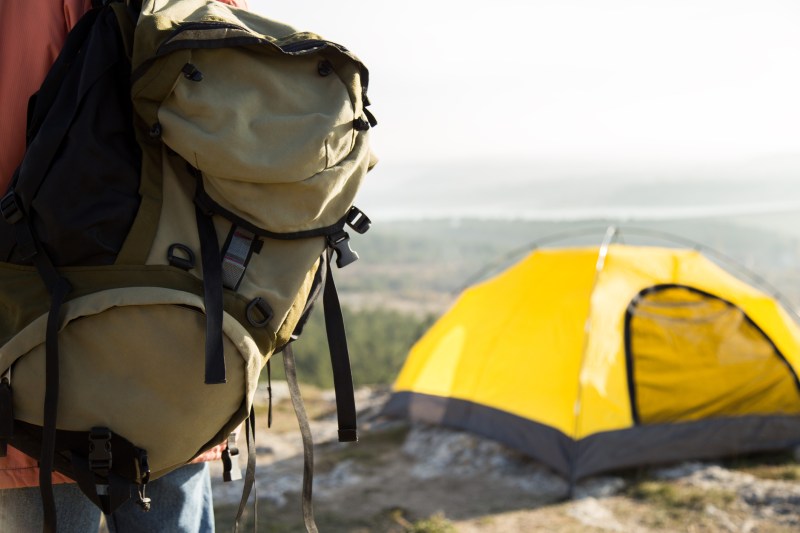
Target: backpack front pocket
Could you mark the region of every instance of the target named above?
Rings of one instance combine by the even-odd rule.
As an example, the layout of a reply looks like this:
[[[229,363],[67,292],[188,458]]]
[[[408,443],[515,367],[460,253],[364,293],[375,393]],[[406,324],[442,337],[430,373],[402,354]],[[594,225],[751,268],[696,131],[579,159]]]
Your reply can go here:
[[[107,290],[72,300],[65,305],[66,314],[58,336],[60,387],[57,427],[64,430],[87,431],[94,427],[105,427],[147,452],[153,476],[183,464],[208,447],[222,440],[249,412],[262,362],[256,343],[241,325],[226,313],[223,319],[223,341],[227,380],[225,384],[205,385],[204,380],[205,317],[201,297],[187,292],[162,288],[138,287]],[[13,360],[12,384],[15,419],[42,426],[45,365],[45,315],[33,322],[4,346],[1,354],[4,369]]]

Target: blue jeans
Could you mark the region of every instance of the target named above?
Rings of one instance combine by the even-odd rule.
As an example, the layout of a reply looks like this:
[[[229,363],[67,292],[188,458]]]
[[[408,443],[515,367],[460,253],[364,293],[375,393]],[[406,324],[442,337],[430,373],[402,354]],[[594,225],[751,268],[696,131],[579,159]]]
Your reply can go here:
[[[43,512],[39,487],[28,488],[8,489],[0,490],[0,531],[27,533],[38,533],[42,531],[43,523]],[[80,533],[97,533],[100,519],[100,510],[86,498],[75,483],[54,485],[54,492],[59,532]]]
[[[184,466],[148,484],[146,495],[153,500],[150,512],[143,512],[132,498],[106,519],[110,533],[214,533],[214,519],[210,480],[206,463]],[[42,529],[42,507],[39,487],[0,490],[0,532],[39,533]],[[98,533],[101,511],[84,496],[76,484],[60,484],[54,486],[59,533]]]
[[[106,518],[110,533],[214,533],[214,518],[211,486],[207,463],[186,465],[148,484],[146,490],[146,496],[152,499],[151,511],[145,513],[133,498],[124,504],[115,512]]]

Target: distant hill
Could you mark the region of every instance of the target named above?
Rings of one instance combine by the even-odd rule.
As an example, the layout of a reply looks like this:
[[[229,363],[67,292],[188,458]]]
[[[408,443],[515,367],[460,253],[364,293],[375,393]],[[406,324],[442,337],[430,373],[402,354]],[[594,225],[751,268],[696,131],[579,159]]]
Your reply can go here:
[[[560,241],[561,245],[599,244],[607,227],[613,223],[620,227],[624,241],[632,244],[671,245],[669,240],[651,236],[636,236],[635,228],[670,235],[711,248],[761,277],[796,305],[800,305],[800,227],[796,213],[756,217],[743,217],[627,222],[621,223],[611,220],[559,221],[466,219],[389,221],[377,223],[367,235],[354,237],[354,247],[364,259],[336,274],[344,299],[367,293],[380,294],[378,300],[390,306],[393,298],[405,299],[434,294],[451,298],[482,270],[518,259],[537,242],[555,235],[572,235]]]
[[[800,156],[786,155],[732,164],[627,162],[556,161],[456,162],[400,163],[392,161],[381,163],[366,181],[358,202],[378,219],[441,218],[510,218],[575,220],[591,218],[654,219],[717,216],[721,214],[743,213],[748,215],[791,212],[800,213]]]

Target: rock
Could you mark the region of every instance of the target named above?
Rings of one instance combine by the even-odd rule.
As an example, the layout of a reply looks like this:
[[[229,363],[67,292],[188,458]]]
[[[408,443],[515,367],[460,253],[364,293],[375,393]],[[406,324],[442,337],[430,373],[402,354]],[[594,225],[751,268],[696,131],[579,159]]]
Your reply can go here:
[[[568,485],[563,478],[534,460],[499,443],[470,434],[438,427],[419,425],[413,425],[402,447],[403,453],[414,460],[411,472],[414,477],[424,480],[446,476],[463,478],[480,477],[489,477],[502,480],[528,494],[550,498],[563,496],[567,493]]]
[[[716,524],[720,526],[727,531],[736,532],[740,531],[740,528],[735,524],[727,513],[710,504],[705,506],[704,512],[708,515],[714,518]]]
[[[658,469],[653,472],[653,477],[660,480],[674,480],[688,477],[708,467],[708,464],[705,464],[697,462],[687,462],[670,467]]]
[[[335,490],[362,483],[364,479],[357,471],[357,464],[352,460],[348,459],[337,463],[331,471],[324,474],[319,474],[315,476],[315,490],[319,490],[323,493],[327,490]]]
[[[272,398],[273,404],[290,398],[290,395],[288,385],[286,381],[274,380],[271,382]],[[261,381],[258,385],[254,398],[254,403],[257,405],[265,405],[268,403],[269,395],[267,388],[267,384]]]
[[[590,478],[576,486],[575,491],[575,499],[598,498],[603,498],[612,496],[619,493],[626,487],[626,483],[622,478],[616,477],[596,477]]]
[[[609,531],[618,531],[623,532],[627,529],[619,522],[611,511],[600,503],[596,498],[588,497],[571,504],[566,513],[580,522],[584,525]]]

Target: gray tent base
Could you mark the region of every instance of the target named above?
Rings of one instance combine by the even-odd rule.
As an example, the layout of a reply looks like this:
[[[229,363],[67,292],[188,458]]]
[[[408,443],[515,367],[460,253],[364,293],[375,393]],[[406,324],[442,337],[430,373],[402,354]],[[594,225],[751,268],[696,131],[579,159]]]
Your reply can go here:
[[[383,415],[465,430],[500,442],[542,462],[567,478],[572,491],[577,480],[599,473],[641,466],[733,456],[762,451],[787,449],[800,445],[800,416],[778,415],[733,417],[669,424],[641,425],[625,429],[598,433],[576,441],[554,428],[493,408],[463,400],[409,392],[393,393],[383,410]]]

